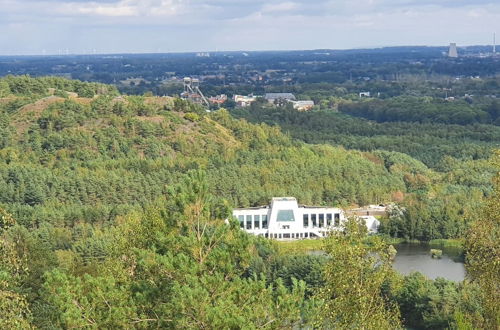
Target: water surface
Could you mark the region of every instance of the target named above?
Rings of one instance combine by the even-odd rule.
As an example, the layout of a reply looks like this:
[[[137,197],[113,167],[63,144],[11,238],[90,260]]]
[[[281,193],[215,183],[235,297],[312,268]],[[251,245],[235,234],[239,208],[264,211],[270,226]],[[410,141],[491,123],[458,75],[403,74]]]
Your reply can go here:
[[[394,269],[402,274],[407,275],[413,272],[419,272],[432,279],[436,279],[438,277],[442,277],[448,280],[457,281],[461,281],[465,278],[466,272],[463,262],[463,259],[460,255],[460,251],[456,249],[450,249],[442,248],[443,254],[441,259],[435,259],[430,256],[430,251],[431,247],[427,244],[420,243],[416,244],[406,244],[400,244],[393,246],[397,249],[397,254],[393,264]]]

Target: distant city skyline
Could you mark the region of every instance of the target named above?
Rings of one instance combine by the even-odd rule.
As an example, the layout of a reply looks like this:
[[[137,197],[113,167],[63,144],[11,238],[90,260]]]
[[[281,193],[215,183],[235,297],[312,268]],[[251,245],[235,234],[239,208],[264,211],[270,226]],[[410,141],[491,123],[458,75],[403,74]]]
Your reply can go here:
[[[500,33],[500,2],[490,0],[320,0],[298,0],[292,1],[266,0],[153,0],[0,0],[0,55],[38,55],[192,52],[275,50],[333,49],[370,48],[389,46],[446,46],[453,42],[459,47],[470,45],[489,45],[493,43],[493,32]]]

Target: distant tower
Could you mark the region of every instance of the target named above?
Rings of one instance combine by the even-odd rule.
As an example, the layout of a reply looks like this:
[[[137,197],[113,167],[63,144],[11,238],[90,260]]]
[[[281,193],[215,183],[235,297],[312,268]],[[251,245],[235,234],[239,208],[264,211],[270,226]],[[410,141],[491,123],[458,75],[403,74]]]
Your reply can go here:
[[[453,58],[458,58],[458,53],[456,43],[450,43],[449,51],[448,56],[448,57]]]
[[[185,92],[181,93],[181,97],[185,99],[188,99],[196,103],[203,103],[209,107],[211,105],[210,104],[202,92],[199,87],[200,83],[199,79],[187,77],[185,77],[183,81],[184,91]]]
[[[494,33],[493,36],[493,54],[496,54],[496,33]]]

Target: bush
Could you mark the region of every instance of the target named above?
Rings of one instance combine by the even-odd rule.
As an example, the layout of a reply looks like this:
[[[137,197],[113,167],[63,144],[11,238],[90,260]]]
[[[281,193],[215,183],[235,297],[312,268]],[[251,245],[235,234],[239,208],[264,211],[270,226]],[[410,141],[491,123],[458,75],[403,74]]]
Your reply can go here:
[[[200,120],[200,116],[198,114],[194,113],[188,113],[185,115],[185,119],[186,119],[192,122],[195,122]]]

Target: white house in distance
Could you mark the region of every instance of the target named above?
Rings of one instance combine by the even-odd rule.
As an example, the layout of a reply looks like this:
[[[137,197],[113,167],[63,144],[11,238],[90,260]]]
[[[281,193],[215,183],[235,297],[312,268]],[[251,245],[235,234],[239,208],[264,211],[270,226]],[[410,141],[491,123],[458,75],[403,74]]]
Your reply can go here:
[[[277,100],[291,101],[295,101],[296,99],[295,95],[291,93],[266,93],[264,96],[264,97],[269,103],[273,103]]]
[[[235,95],[234,94],[233,99],[238,106],[245,107],[249,106],[249,105],[257,100],[257,97],[253,95],[243,96],[245,95]]]
[[[325,237],[332,230],[341,230],[343,224],[346,220],[345,214],[342,209],[329,207],[314,207],[299,205],[295,197],[280,197],[273,198],[269,206],[234,209],[233,216],[240,222],[240,227],[249,233],[269,238],[281,240],[316,238]],[[378,228],[378,222],[373,216],[366,220],[368,228],[372,232]]]
[[[293,105],[294,109],[298,110],[299,111],[307,111],[311,110],[314,106],[314,101],[310,100],[300,100],[298,101],[290,101]]]

